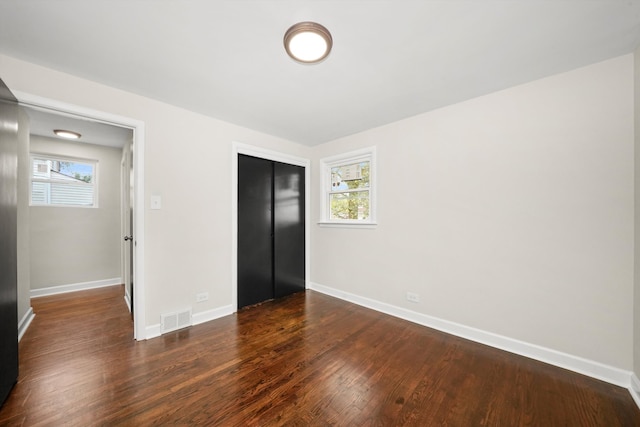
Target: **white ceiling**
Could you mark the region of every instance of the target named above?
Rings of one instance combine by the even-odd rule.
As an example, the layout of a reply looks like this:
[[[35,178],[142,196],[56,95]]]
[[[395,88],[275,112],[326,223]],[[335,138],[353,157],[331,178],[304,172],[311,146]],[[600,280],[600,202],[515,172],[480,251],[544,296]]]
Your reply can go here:
[[[132,141],[133,135],[132,129],[101,123],[95,121],[82,118],[59,114],[53,112],[31,107],[25,107],[30,120],[30,134],[43,136],[68,141],[68,139],[60,138],[53,133],[54,129],[70,130],[81,134],[81,138],[76,142],[93,144],[119,148]]]
[[[156,99],[300,143],[314,145],[494,91],[631,52],[640,44],[640,0],[450,0],[442,1],[272,0],[251,1],[179,0],[1,0],[0,5],[0,52],[5,54]],[[289,26],[304,19],[319,22],[332,32],[335,47],[326,61],[316,65],[301,65],[288,58],[282,45],[282,37]]]

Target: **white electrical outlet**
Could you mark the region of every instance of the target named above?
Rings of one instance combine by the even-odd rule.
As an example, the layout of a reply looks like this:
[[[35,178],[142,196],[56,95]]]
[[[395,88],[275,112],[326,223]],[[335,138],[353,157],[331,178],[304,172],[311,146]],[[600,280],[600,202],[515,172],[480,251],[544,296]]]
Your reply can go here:
[[[196,302],[200,302],[207,301],[209,297],[209,296],[208,292],[201,292],[203,293],[198,293],[196,296]]]
[[[415,303],[419,303],[420,302],[420,298],[419,294],[411,292],[407,292],[406,295],[406,299],[411,302]]]

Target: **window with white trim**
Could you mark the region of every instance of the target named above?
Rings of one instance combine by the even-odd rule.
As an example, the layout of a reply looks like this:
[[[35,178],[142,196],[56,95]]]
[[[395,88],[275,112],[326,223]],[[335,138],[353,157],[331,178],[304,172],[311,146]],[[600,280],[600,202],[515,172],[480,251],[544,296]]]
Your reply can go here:
[[[73,159],[40,154],[31,154],[31,171],[30,204],[34,206],[66,206],[97,207],[97,202],[96,180],[97,176],[97,160]]]
[[[375,146],[360,150],[326,158],[320,160],[323,187],[321,207],[322,208],[320,225],[355,226],[366,225],[370,226],[375,225],[375,180],[376,176],[375,163]]]

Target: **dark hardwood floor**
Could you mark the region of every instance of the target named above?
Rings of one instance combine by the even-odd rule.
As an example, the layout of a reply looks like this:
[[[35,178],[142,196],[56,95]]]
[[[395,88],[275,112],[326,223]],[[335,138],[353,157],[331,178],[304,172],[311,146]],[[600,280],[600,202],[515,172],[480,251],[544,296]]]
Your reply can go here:
[[[442,333],[310,291],[242,310],[237,314],[139,343],[132,340],[132,322],[123,300],[123,287],[111,287],[31,300],[36,317],[20,344],[20,375],[18,383],[0,412],[0,425],[51,426],[131,425],[310,426],[443,426],[640,426],[640,413],[627,390],[591,378]]]

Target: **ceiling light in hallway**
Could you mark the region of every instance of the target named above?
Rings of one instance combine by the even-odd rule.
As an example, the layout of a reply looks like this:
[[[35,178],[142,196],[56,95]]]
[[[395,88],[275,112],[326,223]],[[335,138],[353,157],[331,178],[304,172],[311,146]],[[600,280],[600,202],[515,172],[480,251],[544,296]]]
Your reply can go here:
[[[54,134],[62,138],[69,139],[78,139],[82,136],[79,133],[67,130],[56,129],[52,132],[54,132]]]

